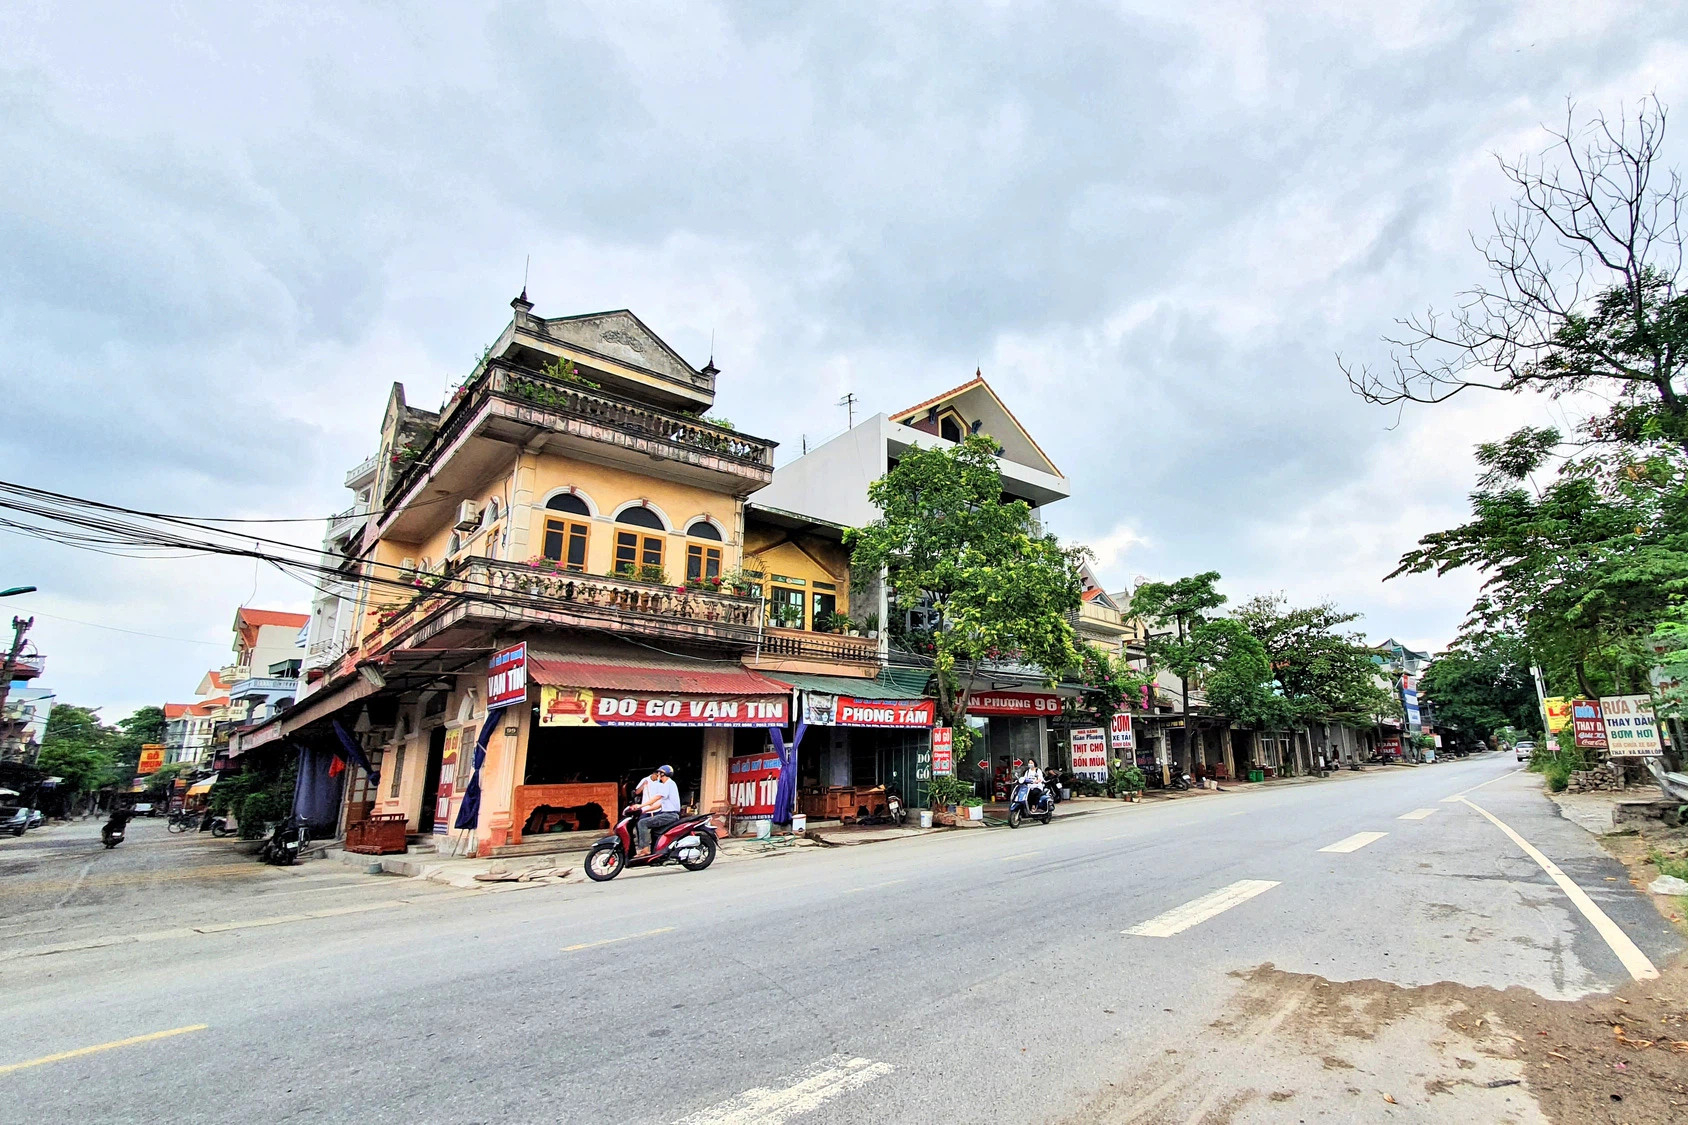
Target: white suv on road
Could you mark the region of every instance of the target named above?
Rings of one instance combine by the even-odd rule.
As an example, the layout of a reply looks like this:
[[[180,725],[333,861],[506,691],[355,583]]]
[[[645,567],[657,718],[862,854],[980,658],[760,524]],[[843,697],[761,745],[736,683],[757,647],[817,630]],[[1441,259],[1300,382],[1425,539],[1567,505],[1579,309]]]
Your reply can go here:
[[[1516,760],[1521,761],[1528,761],[1532,755],[1536,744],[1532,741],[1522,741],[1516,744]]]

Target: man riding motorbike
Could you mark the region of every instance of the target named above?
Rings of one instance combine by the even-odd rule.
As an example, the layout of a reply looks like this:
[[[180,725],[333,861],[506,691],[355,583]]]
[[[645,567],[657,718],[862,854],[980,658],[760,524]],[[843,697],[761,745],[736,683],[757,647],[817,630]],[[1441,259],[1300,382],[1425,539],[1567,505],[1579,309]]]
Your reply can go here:
[[[678,821],[681,805],[677,787],[672,779],[673,767],[665,764],[659,767],[643,784],[641,792],[640,817],[637,823],[637,831],[639,855],[651,854],[654,836]]]

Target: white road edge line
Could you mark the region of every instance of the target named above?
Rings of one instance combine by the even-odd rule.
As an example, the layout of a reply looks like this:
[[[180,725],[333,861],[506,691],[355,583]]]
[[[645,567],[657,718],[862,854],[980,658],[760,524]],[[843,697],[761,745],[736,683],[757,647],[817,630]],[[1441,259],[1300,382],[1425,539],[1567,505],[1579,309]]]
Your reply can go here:
[[[1523,772],[1523,768],[1517,768],[1455,794],[1441,799],[1442,803],[1456,803],[1462,800],[1466,794],[1473,792],[1487,785],[1511,776],[1519,772]]]
[[[1435,814],[1438,810],[1434,808],[1421,808],[1402,815],[1397,819],[1418,821],[1426,819]]]
[[[1279,885],[1279,881],[1241,880],[1121,932],[1127,935],[1150,937],[1172,937]]]
[[[1321,853],[1352,853],[1386,836],[1387,832],[1379,832],[1373,831],[1357,833],[1320,849]]]
[[[840,1054],[832,1056],[789,1078],[789,1084],[778,1088],[756,1087],[710,1107],[695,1112],[676,1121],[673,1125],[781,1125],[789,1119],[816,1109],[828,1101],[890,1073],[893,1069],[889,1064]]]
[[[1497,817],[1462,797],[1461,802],[1478,812],[1500,829],[1547,873],[1598,932],[1621,961],[1635,981],[1657,979],[1661,975],[1650,960],[1618,926],[1592,900],[1588,895],[1548,858]]]

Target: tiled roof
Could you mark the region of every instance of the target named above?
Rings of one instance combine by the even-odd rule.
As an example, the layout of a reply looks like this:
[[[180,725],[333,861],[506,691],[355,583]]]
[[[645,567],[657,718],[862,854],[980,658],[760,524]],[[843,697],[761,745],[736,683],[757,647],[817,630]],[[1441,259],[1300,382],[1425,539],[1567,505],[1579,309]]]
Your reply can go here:
[[[178,719],[186,715],[194,704],[165,703],[162,709],[166,720]]]
[[[297,628],[306,625],[310,617],[305,614],[246,608],[241,608],[237,614],[237,623],[254,626],[276,625]]]

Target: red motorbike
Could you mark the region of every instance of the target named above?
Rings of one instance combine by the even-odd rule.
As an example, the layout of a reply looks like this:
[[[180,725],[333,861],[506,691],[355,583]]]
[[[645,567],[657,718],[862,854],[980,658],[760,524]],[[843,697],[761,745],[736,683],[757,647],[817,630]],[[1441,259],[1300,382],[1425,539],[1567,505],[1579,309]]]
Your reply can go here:
[[[664,829],[654,838],[651,855],[639,856],[634,854],[635,827],[639,816],[638,806],[628,806],[611,834],[593,845],[585,858],[585,872],[592,881],[605,881],[615,878],[626,866],[658,866],[673,860],[690,871],[700,871],[712,864],[718,849],[716,833],[707,815],[685,817]]]

